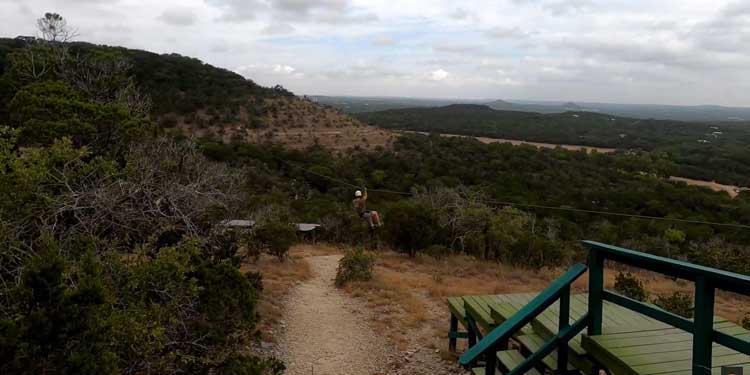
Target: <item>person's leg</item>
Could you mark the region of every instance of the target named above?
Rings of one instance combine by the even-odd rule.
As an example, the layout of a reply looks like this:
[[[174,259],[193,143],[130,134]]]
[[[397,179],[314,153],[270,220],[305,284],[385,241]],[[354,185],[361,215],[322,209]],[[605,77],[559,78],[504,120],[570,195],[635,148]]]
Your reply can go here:
[[[382,223],[378,212],[376,211],[372,211],[372,214],[374,222],[376,226],[382,226]]]
[[[367,220],[370,226],[373,227],[374,227],[373,218],[373,213],[371,212],[365,212],[364,216]]]

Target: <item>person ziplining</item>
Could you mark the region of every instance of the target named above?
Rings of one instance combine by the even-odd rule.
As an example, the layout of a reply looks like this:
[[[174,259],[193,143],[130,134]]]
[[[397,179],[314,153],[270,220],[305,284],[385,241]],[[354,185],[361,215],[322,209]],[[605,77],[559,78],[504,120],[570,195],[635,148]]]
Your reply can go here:
[[[367,210],[366,205],[367,199],[368,197],[366,187],[364,193],[360,190],[355,191],[355,199],[353,200],[353,204],[356,212],[360,217],[367,220],[370,225],[371,229],[382,226],[382,222],[378,212],[373,210]]]

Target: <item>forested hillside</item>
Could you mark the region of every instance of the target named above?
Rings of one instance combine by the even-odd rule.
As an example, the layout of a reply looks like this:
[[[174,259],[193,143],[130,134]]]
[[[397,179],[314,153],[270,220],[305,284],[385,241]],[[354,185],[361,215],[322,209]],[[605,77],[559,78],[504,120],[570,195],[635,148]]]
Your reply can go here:
[[[269,88],[260,86],[236,73],[206,64],[197,59],[174,54],[157,54],[146,51],[76,42],[70,42],[65,45],[72,56],[95,65],[107,60],[109,66],[99,68],[125,70],[143,96],[140,100],[150,106],[149,116],[162,128],[187,135],[210,139],[281,143],[296,147],[304,147],[320,143],[332,148],[346,149],[357,146],[364,148],[387,145],[392,139],[388,132],[368,127],[357,120],[331,108],[325,108],[294,95],[280,86]],[[37,43],[33,38],[0,39],[0,72],[8,70],[27,45]],[[0,81],[0,98],[5,98],[2,102],[7,103],[15,91],[10,81]],[[0,119],[8,118],[7,108],[0,107]]]
[[[453,105],[439,108],[422,108],[400,109],[356,114],[358,118],[372,125],[386,128],[515,139],[542,142],[616,148],[624,151],[639,152],[645,151],[660,155],[676,163],[678,175],[703,180],[715,180],[733,185],[750,186],[750,127],[743,124],[715,124],[691,123],[663,120],[641,120],[589,112],[569,112],[557,114],[544,114],[528,112],[500,111],[481,105]]]

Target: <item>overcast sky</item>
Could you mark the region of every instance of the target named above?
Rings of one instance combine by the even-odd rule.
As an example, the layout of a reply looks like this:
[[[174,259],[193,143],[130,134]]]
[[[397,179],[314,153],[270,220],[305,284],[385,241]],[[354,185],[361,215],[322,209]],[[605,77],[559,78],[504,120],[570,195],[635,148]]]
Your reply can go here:
[[[163,0],[0,0],[0,35],[10,37],[35,34],[35,19],[50,10],[61,14],[80,31],[80,40],[144,49],[161,53],[174,52],[195,57],[211,64],[233,70],[263,85],[281,84],[298,94],[526,99],[675,104],[713,104],[750,106],[750,0],[519,0],[491,1],[393,0]]]

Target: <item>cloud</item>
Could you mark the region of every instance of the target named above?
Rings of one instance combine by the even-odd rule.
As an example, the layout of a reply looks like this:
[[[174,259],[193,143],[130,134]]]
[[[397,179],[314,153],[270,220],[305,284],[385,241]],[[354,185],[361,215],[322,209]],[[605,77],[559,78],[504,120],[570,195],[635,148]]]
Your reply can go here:
[[[158,18],[162,21],[170,25],[179,26],[188,26],[192,25],[196,22],[197,18],[191,9],[187,8],[175,7],[177,8],[173,8],[165,10]]]
[[[299,94],[333,94],[468,97],[498,97],[524,99],[557,99],[565,92],[566,99],[583,101],[660,102],[671,104],[699,104],[750,105],[750,48],[750,0],[667,0],[653,1],[557,0],[480,0],[465,2],[414,0],[395,3],[387,0],[198,0],[194,1],[160,0],[157,4],[139,1],[71,0],[0,0],[0,36],[35,35],[35,21],[45,10],[56,9],[80,32],[79,40],[196,57],[218,67],[238,67],[234,70],[263,85],[281,84]]]
[[[509,27],[497,26],[492,28],[485,31],[485,34],[490,37],[497,39],[517,39],[526,38],[529,34],[523,31],[517,26]]]
[[[474,45],[469,45],[453,44],[451,45],[442,45],[434,46],[433,50],[437,52],[450,53],[456,54],[477,53],[481,52],[483,48],[482,46]]]
[[[449,16],[451,19],[458,20],[465,20],[471,18],[471,14],[465,10],[461,8],[457,8],[450,13],[449,12]]]
[[[395,40],[392,39],[388,37],[382,36],[376,36],[371,39],[371,43],[374,45],[379,46],[388,46],[396,44]]]
[[[268,16],[276,22],[285,24],[294,23],[346,24],[368,22],[376,20],[377,16],[370,12],[363,11],[353,6],[349,0],[205,0],[208,4],[222,10],[220,20],[236,22],[247,22],[252,21],[262,16]]]
[[[442,81],[448,78],[449,74],[448,72],[442,69],[438,69],[433,71],[430,73],[430,79],[433,81]]]
[[[293,67],[286,65],[276,64],[278,65],[274,65],[273,70],[276,73],[288,74],[292,74],[296,71]]]
[[[218,20],[232,22],[248,22],[256,19],[258,15],[267,12],[268,6],[263,1],[257,0],[204,0],[209,5],[215,7],[221,10],[221,15]]]
[[[294,27],[286,23],[271,23],[262,29],[261,31],[263,34],[276,35],[283,34],[287,34],[291,33],[295,31]]]
[[[555,15],[561,15],[589,10],[593,7],[593,2],[590,0],[563,0],[545,4],[544,8],[550,12]]]

